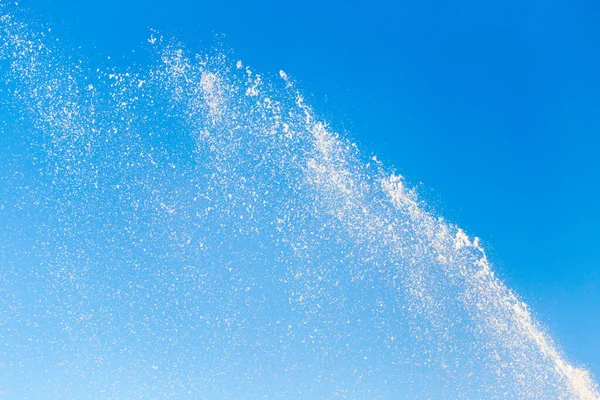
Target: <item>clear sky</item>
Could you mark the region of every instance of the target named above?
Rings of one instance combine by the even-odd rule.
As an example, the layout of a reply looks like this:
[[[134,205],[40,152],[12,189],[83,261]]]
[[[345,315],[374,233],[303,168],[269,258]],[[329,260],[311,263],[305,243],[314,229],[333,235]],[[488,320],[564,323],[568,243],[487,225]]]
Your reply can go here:
[[[224,40],[246,64],[261,72],[276,74],[281,68],[297,81],[317,111],[339,131],[345,131],[364,151],[373,153],[420,188],[421,195],[445,217],[483,240],[497,273],[522,296],[571,359],[588,367],[597,379],[600,375],[600,164],[600,24],[600,4],[590,1],[378,1],[230,2],[178,0],[83,1],[77,0],[21,1],[40,22],[52,26],[54,34],[72,45],[80,46],[87,56],[120,64],[136,58],[132,54],[148,37],[150,27],[177,37],[193,48],[212,44],[216,34],[226,35]]]

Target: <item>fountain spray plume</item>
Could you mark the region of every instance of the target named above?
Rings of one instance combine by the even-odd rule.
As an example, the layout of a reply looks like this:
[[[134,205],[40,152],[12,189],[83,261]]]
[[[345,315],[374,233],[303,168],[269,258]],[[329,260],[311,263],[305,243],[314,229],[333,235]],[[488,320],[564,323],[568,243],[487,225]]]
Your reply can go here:
[[[374,157],[368,160],[355,145],[323,124],[284,71],[277,78],[260,75],[220,48],[197,56],[154,32],[146,44],[154,59],[149,65],[122,70],[93,67],[58,45],[50,33],[28,27],[3,6],[0,10],[0,56],[6,104],[2,112],[22,125],[23,156],[33,157],[37,175],[27,187],[2,174],[4,194],[19,192],[28,199],[19,206],[43,219],[30,222],[35,235],[23,269],[6,268],[2,275],[2,308],[16,311],[0,316],[0,338],[12,345],[4,349],[0,381],[8,393],[24,393],[32,382],[47,396],[161,396],[165,398],[308,398],[529,398],[600,399],[599,390],[587,371],[569,364],[523,302],[495,276],[480,241],[431,212],[401,176],[393,173]],[[0,241],[6,265],[16,265],[18,252]],[[12,290],[27,287],[27,296]],[[18,229],[7,219],[7,231]]]

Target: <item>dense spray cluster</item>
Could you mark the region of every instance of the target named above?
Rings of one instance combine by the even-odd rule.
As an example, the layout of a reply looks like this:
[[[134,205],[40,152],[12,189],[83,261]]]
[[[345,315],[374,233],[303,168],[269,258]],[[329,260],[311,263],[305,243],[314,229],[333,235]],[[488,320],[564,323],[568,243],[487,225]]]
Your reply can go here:
[[[197,55],[153,32],[146,46],[153,59],[148,65],[121,70],[93,67],[59,45],[49,32],[30,28],[0,6],[0,74],[2,81],[2,139],[6,144],[0,177],[0,391],[6,398],[207,399],[398,399],[402,398],[599,399],[597,387],[586,371],[569,365],[517,296],[494,276],[480,243],[429,211],[401,176],[389,172],[376,158],[366,159],[351,141],[335,133],[316,116],[285,72],[267,79],[220,49]]]

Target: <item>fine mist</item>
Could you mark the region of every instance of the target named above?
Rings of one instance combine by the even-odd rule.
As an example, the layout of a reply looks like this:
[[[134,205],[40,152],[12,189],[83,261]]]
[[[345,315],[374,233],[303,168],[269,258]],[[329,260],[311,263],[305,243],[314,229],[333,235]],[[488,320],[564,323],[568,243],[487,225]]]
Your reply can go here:
[[[479,241],[430,211],[401,177],[375,159],[366,158],[349,138],[340,136],[319,120],[285,72],[271,77],[257,73],[222,48],[197,55],[155,33],[143,45],[153,61],[117,70],[94,65],[58,42],[47,29],[35,28],[16,17],[19,13],[0,4],[0,48],[2,169],[0,173],[0,302],[0,397],[11,399],[447,399],[600,399],[597,386],[586,370],[571,365],[516,295],[495,276]]]

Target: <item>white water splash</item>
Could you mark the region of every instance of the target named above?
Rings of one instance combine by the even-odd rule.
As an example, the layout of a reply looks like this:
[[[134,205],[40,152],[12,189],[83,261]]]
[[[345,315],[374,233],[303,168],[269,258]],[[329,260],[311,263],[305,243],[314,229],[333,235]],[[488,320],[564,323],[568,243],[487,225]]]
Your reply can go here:
[[[517,296],[496,277],[478,240],[428,211],[402,177],[388,172],[376,159],[365,160],[355,145],[320,122],[285,72],[270,80],[219,52],[197,57],[153,34],[149,40],[155,61],[144,68],[119,71],[87,66],[86,62],[61,53],[50,35],[26,26],[2,8],[0,23],[0,55],[6,104],[1,113],[13,119],[6,132],[22,130],[15,140],[16,157],[31,157],[33,174],[12,165],[0,176],[5,203],[0,208],[6,229],[0,248],[3,259],[0,336],[7,345],[1,350],[0,389],[7,398],[210,398],[361,399],[432,398],[599,399],[598,389],[586,370],[570,365]]]

